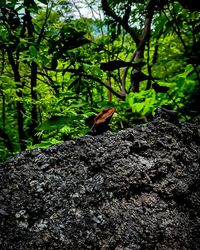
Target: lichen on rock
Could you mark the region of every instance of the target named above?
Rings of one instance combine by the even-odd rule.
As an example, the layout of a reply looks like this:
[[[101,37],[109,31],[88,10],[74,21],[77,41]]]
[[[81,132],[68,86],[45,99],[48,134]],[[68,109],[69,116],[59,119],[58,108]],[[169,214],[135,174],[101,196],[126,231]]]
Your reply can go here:
[[[200,148],[200,127],[198,123],[194,124],[179,121],[161,113],[151,123],[140,125],[115,133],[109,131],[95,137],[88,135],[77,140],[56,145],[47,149],[37,149],[26,151],[4,163],[0,167],[0,212],[1,224],[0,241],[1,249],[30,249],[115,249],[119,250],[124,249],[174,249],[200,249]]]

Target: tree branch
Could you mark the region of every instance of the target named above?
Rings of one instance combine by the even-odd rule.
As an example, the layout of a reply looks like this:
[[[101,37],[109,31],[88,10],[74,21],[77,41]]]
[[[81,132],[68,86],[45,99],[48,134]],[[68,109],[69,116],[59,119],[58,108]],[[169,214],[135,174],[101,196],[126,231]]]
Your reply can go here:
[[[48,5],[47,3],[47,7],[45,15],[45,19],[43,25],[39,34],[38,40],[37,41],[37,45],[40,45],[41,41],[42,40],[45,29],[45,27],[47,23],[47,21],[51,13],[52,8],[49,9]]]
[[[122,18],[117,15],[110,7],[107,0],[103,0],[101,1],[102,3],[102,8],[106,15],[111,17],[123,27],[130,35],[133,39],[137,45],[139,44],[140,40],[138,37],[138,36],[134,30],[129,26],[128,21],[126,16],[128,15],[129,8],[128,10],[127,8],[127,12],[125,12],[126,17],[125,15],[124,17],[126,18]]]
[[[136,50],[136,54],[135,59],[136,62],[144,58],[144,51],[146,43],[149,41],[151,32],[151,24],[153,17],[155,9],[155,1],[153,0],[149,0],[146,7],[146,13],[144,25],[142,36]],[[139,85],[140,81],[139,80],[132,82],[132,91],[135,92],[139,92]],[[139,70],[135,69],[132,72],[132,79],[134,79],[134,74],[137,74]]]
[[[84,77],[88,79],[93,80],[99,83],[103,86],[105,87],[112,93],[117,97],[123,100],[124,100],[124,96],[122,96],[122,95],[118,93],[114,90],[108,85],[105,83],[100,79],[92,75],[87,74],[83,72],[80,72],[79,74]]]

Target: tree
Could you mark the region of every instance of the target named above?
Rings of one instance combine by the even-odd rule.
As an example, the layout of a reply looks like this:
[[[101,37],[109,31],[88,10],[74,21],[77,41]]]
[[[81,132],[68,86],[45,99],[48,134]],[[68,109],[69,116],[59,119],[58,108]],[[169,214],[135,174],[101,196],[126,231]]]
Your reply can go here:
[[[42,81],[39,77],[42,71],[45,72],[42,76],[49,78],[51,82],[52,88],[56,89],[55,83],[48,74],[48,67],[45,65],[52,59],[52,69],[54,67],[53,63],[57,60],[62,57],[66,50],[71,49],[72,41],[75,42],[72,47],[78,47],[89,41],[83,38],[84,33],[80,33],[71,27],[70,26],[70,17],[66,21],[61,21],[61,13],[60,9],[56,9],[56,5],[50,1],[41,1],[38,6],[35,1],[26,1],[17,3],[14,1],[9,4],[1,5],[0,26],[1,30],[0,37],[0,43],[3,62],[3,66],[1,72],[2,78],[9,75],[14,80],[12,88],[16,85],[16,109],[17,115],[18,133],[20,149],[23,150],[26,148],[26,141],[31,135],[33,144],[38,144],[40,141],[40,136],[38,136],[36,128],[39,124],[39,116],[38,85],[38,81]],[[53,39],[54,34],[49,35],[49,30],[53,27],[54,29],[56,25],[53,26],[51,22],[51,18],[55,19],[57,23],[56,24],[62,28],[53,31],[57,34],[57,41]],[[5,124],[5,106],[4,87],[2,82],[1,86],[1,90],[3,101],[3,119],[2,123]],[[30,86],[30,98],[27,103],[31,104],[31,108],[26,105],[27,90]],[[68,4],[64,2],[63,14],[69,13]],[[8,69],[4,66],[8,64],[12,68],[12,73],[8,73]],[[51,17],[52,9],[54,13]],[[67,32],[71,30],[71,35]],[[48,28],[51,23],[52,27]],[[46,45],[45,51],[43,50]]]
[[[198,112],[199,76],[199,25],[198,20],[199,14],[188,2],[186,6],[181,2],[172,1],[143,1],[139,0],[109,1],[105,0],[99,1],[87,0],[79,2],[79,0],[67,1],[15,1],[0,6],[0,56],[3,62],[0,68],[0,96],[1,100],[0,113],[2,118],[0,122],[0,151],[4,160],[10,153],[38,146],[43,147],[59,142],[84,135],[89,129],[85,123],[85,119],[107,107],[114,107],[118,115],[114,117],[111,126],[114,131],[127,127],[136,122],[145,122],[151,118],[156,107],[164,105],[177,110],[186,120]],[[83,3],[90,9],[91,17],[85,17],[80,8]]]
[[[136,45],[136,48],[131,57],[130,62],[134,61],[137,62],[144,59],[145,45],[149,48],[149,44],[151,36],[153,30],[153,35],[158,41],[165,32],[175,32],[185,50],[185,56],[191,57],[186,44],[188,41],[185,40],[186,37],[183,38],[184,29],[186,28],[182,23],[187,21],[188,26],[187,26],[190,30],[191,39],[193,34],[193,47],[199,42],[195,36],[194,29],[192,33],[192,20],[193,20],[197,29],[198,23],[194,21],[193,16],[188,20],[189,16],[182,10],[181,14],[176,10],[180,10],[180,6],[172,1],[156,1],[150,0],[145,3],[142,1],[135,1],[131,0],[122,2],[102,0],[102,8],[107,16],[111,17],[114,21],[124,28],[128,34],[129,34]],[[139,83],[144,80],[151,80],[151,70],[152,65],[149,65],[149,54],[148,56],[148,67],[149,77],[145,77],[141,72],[141,66],[137,69],[133,69],[131,74],[132,86],[132,91],[139,92]],[[195,64],[192,60],[191,62],[199,82],[199,73]],[[127,74],[127,68],[123,75],[123,91],[125,91],[124,87]],[[158,49],[157,45],[155,48],[155,52],[153,56],[154,60],[153,63],[157,62],[156,61],[156,56]],[[132,16],[139,16],[139,20],[138,20]],[[144,20],[142,24],[141,26],[141,20]],[[135,27],[132,26],[136,23]],[[117,12],[121,14],[117,14]]]

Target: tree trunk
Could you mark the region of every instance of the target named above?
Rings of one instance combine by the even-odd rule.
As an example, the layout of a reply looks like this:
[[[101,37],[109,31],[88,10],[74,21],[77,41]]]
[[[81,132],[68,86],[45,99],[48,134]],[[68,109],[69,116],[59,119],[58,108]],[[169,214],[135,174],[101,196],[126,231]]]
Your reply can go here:
[[[144,58],[144,54],[145,46],[149,40],[150,39],[151,29],[151,24],[154,12],[154,2],[151,0],[149,0],[149,1],[146,8],[147,13],[146,13],[144,25],[143,33],[139,43],[136,50],[135,60],[133,61],[137,62],[143,59]],[[134,92],[139,92],[139,87],[141,79],[138,77],[133,78],[135,74],[136,76],[140,71],[140,69],[134,69],[132,72],[132,79],[133,79],[132,86],[131,90]]]
[[[37,144],[40,142],[39,138],[36,134],[36,127],[37,127],[39,122],[38,121],[37,102],[37,93],[36,89],[37,83],[37,71],[38,67],[37,63],[33,61],[31,65],[31,92],[32,104],[31,115],[32,121],[30,126],[31,134],[31,135],[33,139],[33,144]],[[30,41],[35,42],[34,35],[33,36],[34,28],[32,21],[32,18],[29,9],[29,7],[31,7],[30,3],[27,1],[24,2],[25,8],[25,16],[28,34],[28,39],[29,37]]]
[[[37,103],[37,92],[35,88],[36,88],[37,82],[37,65],[34,61],[31,66],[31,88],[32,106],[31,115],[32,119],[31,130],[33,140],[33,144],[38,144],[40,141],[37,135],[36,134],[36,128],[38,125],[38,120]]]
[[[21,151],[25,150],[26,148],[25,142],[24,123],[24,116],[23,118],[24,112],[23,104],[22,100],[23,94],[22,88],[23,90],[23,84],[19,81],[21,81],[21,79],[19,71],[19,65],[17,61],[16,64],[11,50],[9,47],[5,50],[7,50],[8,58],[14,74],[14,79],[16,83],[16,93],[17,99],[16,103],[17,109],[18,127],[19,144],[20,146]]]
[[[146,7],[145,13],[146,13],[144,24],[144,27],[141,38],[139,38],[139,34],[132,28],[129,25],[128,20],[131,12],[131,8],[129,7],[135,2],[131,0],[129,1],[128,1],[126,10],[123,17],[118,16],[112,9],[109,4],[109,0],[101,0],[103,10],[108,17],[109,15],[113,19],[125,29],[127,33],[129,33],[132,38],[136,44],[136,51],[134,52],[131,60],[135,59],[134,60],[134,62],[137,62],[144,58],[144,52],[145,46],[148,41],[150,37],[150,28],[155,8],[156,1],[152,0],[148,0]],[[131,90],[131,91],[135,92],[139,92],[139,85],[141,80],[138,76],[140,72],[140,69],[135,69],[132,71],[131,78],[132,83]],[[127,69],[126,69],[123,76],[122,81],[122,95],[126,94],[125,91],[125,84],[127,73]]]
[[[5,128],[5,95],[3,91],[3,86],[1,83],[1,87],[0,91],[2,98],[2,124],[4,130]]]
[[[108,88],[107,91],[107,100],[110,102],[112,102],[112,94],[110,90]],[[110,75],[109,77],[108,75],[107,85],[111,88],[112,88],[111,79]]]

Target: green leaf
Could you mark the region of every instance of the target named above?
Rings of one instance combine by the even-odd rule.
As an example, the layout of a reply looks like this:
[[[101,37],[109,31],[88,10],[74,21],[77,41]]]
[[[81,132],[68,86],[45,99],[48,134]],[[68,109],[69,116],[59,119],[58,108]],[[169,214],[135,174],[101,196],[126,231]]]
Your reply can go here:
[[[153,36],[156,37],[157,37],[157,36],[159,33],[163,28],[166,23],[167,19],[165,16],[160,16],[156,18],[155,21],[155,31],[153,32]]]
[[[144,108],[145,104],[146,103],[143,102],[139,103],[134,103],[132,106],[132,111],[135,113],[141,113],[142,109]]]
[[[52,131],[56,129],[60,129],[61,128],[67,123],[68,119],[67,117],[61,116],[52,116],[52,117],[39,126],[38,127],[37,129],[39,130],[43,130],[47,132]]]
[[[29,50],[29,51],[32,57],[33,56],[37,56],[38,52],[36,48],[34,47],[36,46],[30,45]]]

